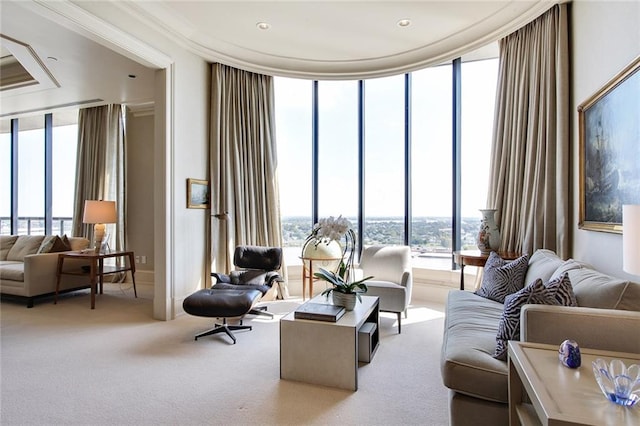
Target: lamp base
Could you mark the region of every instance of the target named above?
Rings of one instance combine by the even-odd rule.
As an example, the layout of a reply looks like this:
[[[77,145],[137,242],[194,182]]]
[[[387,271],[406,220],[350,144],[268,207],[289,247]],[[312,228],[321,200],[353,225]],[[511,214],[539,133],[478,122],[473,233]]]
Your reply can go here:
[[[94,251],[96,254],[100,254],[103,240],[105,232],[105,224],[102,224],[98,223],[94,225],[94,241],[95,239]]]

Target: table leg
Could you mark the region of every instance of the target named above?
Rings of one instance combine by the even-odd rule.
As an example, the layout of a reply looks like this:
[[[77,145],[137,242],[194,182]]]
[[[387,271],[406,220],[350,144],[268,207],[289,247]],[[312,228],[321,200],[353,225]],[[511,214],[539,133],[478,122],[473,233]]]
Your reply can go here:
[[[129,265],[132,277],[134,292],[135,297],[137,298],[137,293],[135,279],[135,269],[136,271],[135,264],[135,258],[133,253],[129,253]]]
[[[103,294],[104,271],[104,259],[100,258],[102,259],[99,259],[99,267],[98,271],[99,281],[99,288],[100,294]]]
[[[310,260],[309,263],[309,299],[313,298],[313,285],[314,281],[313,270],[313,260]]]
[[[460,290],[464,290],[465,289],[464,282],[464,269],[465,267],[464,262],[461,266],[460,281]]]
[[[91,309],[95,309],[95,301],[96,287],[97,285],[96,280],[97,270],[96,272],[97,266],[97,261],[95,260],[91,260],[90,272],[91,292]]]
[[[60,256],[58,257],[57,268],[57,278],[55,295],[54,300],[54,304],[57,304],[57,302],[59,290],[62,272],[64,257]]]
[[[520,377],[510,358],[508,361],[508,387],[509,425],[512,426],[519,425],[520,421],[516,409],[517,405],[523,401],[523,385]]]
[[[303,259],[302,276],[302,295],[303,301],[305,300],[306,292],[307,272],[307,270]]]

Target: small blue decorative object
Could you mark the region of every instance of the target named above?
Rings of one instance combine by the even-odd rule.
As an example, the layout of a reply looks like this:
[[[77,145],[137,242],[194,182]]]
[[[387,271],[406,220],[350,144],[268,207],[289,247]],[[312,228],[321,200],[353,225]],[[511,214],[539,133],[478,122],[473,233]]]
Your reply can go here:
[[[579,346],[576,341],[570,340],[566,340],[560,345],[559,352],[559,358],[563,365],[570,368],[578,368],[581,364],[581,356]]]

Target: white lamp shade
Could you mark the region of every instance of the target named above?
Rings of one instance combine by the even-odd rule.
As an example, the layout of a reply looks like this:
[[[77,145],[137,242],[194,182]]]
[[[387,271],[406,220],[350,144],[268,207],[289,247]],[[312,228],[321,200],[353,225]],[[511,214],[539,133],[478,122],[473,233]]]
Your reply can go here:
[[[628,273],[636,275],[640,275],[640,205],[623,205],[623,270]]]
[[[115,223],[117,220],[117,215],[115,201],[87,200],[86,199],[84,207],[83,223],[91,224],[104,223]]]

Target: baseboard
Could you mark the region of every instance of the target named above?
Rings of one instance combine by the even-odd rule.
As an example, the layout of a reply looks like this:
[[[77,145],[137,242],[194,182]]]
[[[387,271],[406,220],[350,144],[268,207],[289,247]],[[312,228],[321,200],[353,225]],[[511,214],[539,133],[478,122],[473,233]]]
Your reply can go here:
[[[155,275],[154,271],[150,270],[136,270],[135,276],[136,280],[136,286],[143,286],[147,285],[154,286],[155,282]],[[128,273],[126,277],[125,282],[132,283],[131,274]]]

